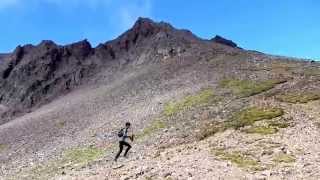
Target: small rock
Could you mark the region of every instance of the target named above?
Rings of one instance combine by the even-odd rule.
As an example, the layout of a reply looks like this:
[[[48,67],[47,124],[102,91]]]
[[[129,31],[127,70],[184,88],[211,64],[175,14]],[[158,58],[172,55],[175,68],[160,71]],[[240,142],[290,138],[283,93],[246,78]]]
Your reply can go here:
[[[172,173],[170,172],[166,173],[165,173],[163,177],[165,178],[172,175]]]
[[[311,163],[307,163],[302,166],[305,167],[312,165]]]
[[[271,176],[271,171],[267,170],[265,172],[264,170],[261,174],[268,177]]]

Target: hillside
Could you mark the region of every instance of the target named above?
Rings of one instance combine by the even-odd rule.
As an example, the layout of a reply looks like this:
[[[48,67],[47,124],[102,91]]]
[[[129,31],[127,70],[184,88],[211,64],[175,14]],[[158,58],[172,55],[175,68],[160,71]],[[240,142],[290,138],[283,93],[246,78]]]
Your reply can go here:
[[[318,63],[271,55],[242,49],[235,43],[220,36],[216,36],[210,40],[201,39],[187,30],[179,30],[167,23],[154,21],[144,18],[139,18],[133,27],[114,40],[92,47],[87,40],[64,46],[58,45],[51,41],[44,41],[37,45],[18,46],[11,54],[1,57],[0,70],[0,179],[247,179],[319,179],[320,115],[317,110],[320,104],[320,67]],[[122,158],[116,163],[112,161],[118,147],[116,133],[126,121],[132,122],[136,137],[128,159]]]

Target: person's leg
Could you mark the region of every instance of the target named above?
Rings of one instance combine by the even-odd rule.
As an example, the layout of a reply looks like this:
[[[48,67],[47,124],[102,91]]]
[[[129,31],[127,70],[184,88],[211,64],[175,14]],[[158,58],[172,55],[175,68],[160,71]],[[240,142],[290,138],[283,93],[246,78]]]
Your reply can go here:
[[[125,142],[123,142],[125,146],[126,144],[127,148],[125,152],[124,156],[125,158],[128,152],[131,148],[131,145],[129,143]]]
[[[123,149],[123,145],[122,141],[119,141],[119,150],[115,158],[115,160],[116,162],[119,157]]]

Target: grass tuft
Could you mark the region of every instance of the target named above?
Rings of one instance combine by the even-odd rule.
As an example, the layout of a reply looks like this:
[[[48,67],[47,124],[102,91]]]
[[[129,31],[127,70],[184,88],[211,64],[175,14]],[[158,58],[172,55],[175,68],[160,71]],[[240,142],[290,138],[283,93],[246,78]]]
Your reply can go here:
[[[220,81],[220,83],[221,87],[228,88],[236,95],[242,97],[247,97],[258,94],[271,89],[275,87],[275,85],[285,82],[284,80],[270,80],[258,82],[253,81],[249,80],[228,79],[227,79]]]
[[[270,121],[268,122],[268,126],[274,127],[277,128],[286,128],[290,126],[290,123],[286,122],[282,120],[280,121]]]
[[[59,122],[58,121],[56,125],[58,128],[62,128],[66,125],[66,121],[60,121]]]
[[[320,99],[320,92],[307,92],[303,91],[305,92],[290,92],[285,94],[281,94],[275,97],[280,101],[290,103],[295,103],[293,104],[300,103],[306,103],[311,101],[318,100]]]
[[[214,151],[214,154],[224,160],[230,161],[232,163],[237,165],[238,167],[243,168],[247,170],[255,170],[253,171],[263,170],[263,169],[260,164],[257,160],[241,152],[237,151],[232,152],[228,152],[224,150],[219,149]]]
[[[252,126],[248,128],[243,130],[243,132],[250,133],[265,135],[277,133],[281,128],[286,128],[290,126],[290,123],[286,122],[285,122],[282,120],[277,120],[272,121],[264,121],[265,125],[253,126]]]
[[[63,153],[61,158],[56,160],[51,161],[46,164],[42,165],[38,165],[30,169],[20,173],[23,173],[21,174],[17,174],[17,176],[21,175],[29,179],[49,179],[60,173],[66,168],[78,168],[83,166],[87,166],[89,163],[94,161],[100,158],[104,155],[105,150],[91,146],[87,147],[77,148],[67,150]]]
[[[78,148],[67,150],[64,154],[63,160],[69,162],[70,162],[73,164],[81,165],[85,165],[103,156],[104,152],[103,150],[95,147],[88,147],[84,148]]]
[[[182,100],[174,102],[170,102],[166,104],[165,103],[164,111],[165,112],[163,112],[165,116],[169,117],[174,115],[181,111],[183,111],[191,108],[195,106],[206,105],[215,101],[215,96],[212,90],[210,89],[205,89],[207,90],[203,90],[198,93],[194,95],[190,95],[183,98]]]
[[[160,120],[154,120],[150,125],[143,129],[143,131],[137,135],[137,139],[139,139],[143,137],[148,136],[157,131],[166,127],[166,126],[165,122],[164,122]]]
[[[202,140],[209,137],[214,135],[215,134],[219,132],[222,132],[226,130],[227,128],[223,122],[218,122],[214,123],[210,123],[204,124],[202,128],[201,127],[200,132],[197,136],[197,139],[200,140]]]
[[[222,132],[228,129],[238,129],[242,128],[246,126],[253,126],[255,122],[263,120],[269,120],[283,115],[284,111],[280,108],[269,107],[264,108],[256,107],[251,107],[240,111],[234,114],[229,120],[222,122],[215,122],[210,124],[206,124],[200,131],[200,132],[197,139],[202,140],[217,133],[218,132]],[[253,133],[258,132],[263,134],[264,133],[268,134],[266,133],[276,132],[278,126],[285,126],[280,123],[279,124],[275,123],[272,125],[268,125],[271,127],[262,128],[264,127],[254,127],[247,129],[248,133]]]
[[[296,158],[292,155],[281,153],[277,155],[273,158],[273,159],[272,161],[276,163],[292,163],[296,161]]]
[[[278,132],[278,129],[274,127],[266,126],[253,126],[247,129],[243,130],[243,132],[256,134],[260,134],[264,135],[273,134]]]
[[[7,147],[8,146],[4,144],[0,144],[0,153],[6,149]]]
[[[238,129],[247,126],[252,125],[257,121],[265,120],[268,119],[272,119],[276,117],[282,116],[284,113],[284,111],[280,108],[269,108],[251,107],[238,112],[234,114],[231,118],[231,119],[226,122],[225,122],[227,127],[230,128]]]

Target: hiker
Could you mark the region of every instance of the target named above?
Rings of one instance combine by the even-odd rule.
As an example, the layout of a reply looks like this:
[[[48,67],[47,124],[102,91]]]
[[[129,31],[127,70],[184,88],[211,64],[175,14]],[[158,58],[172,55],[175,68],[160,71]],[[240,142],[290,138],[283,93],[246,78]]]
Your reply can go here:
[[[115,159],[116,162],[122,152],[123,148],[123,146],[127,146],[127,148],[124,155],[125,158],[128,152],[131,148],[131,145],[129,144],[127,139],[129,138],[132,142],[134,137],[133,135],[130,136],[129,130],[131,125],[130,122],[126,122],[125,127],[126,128],[122,128],[118,133],[119,141],[119,151],[116,156]]]

